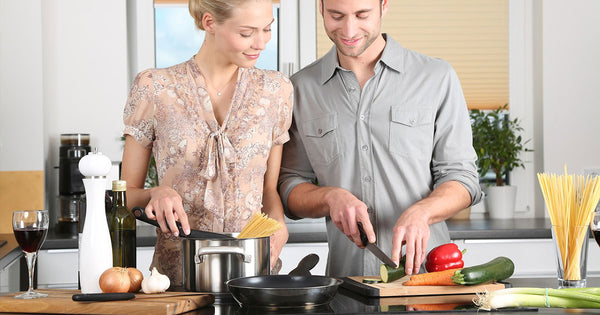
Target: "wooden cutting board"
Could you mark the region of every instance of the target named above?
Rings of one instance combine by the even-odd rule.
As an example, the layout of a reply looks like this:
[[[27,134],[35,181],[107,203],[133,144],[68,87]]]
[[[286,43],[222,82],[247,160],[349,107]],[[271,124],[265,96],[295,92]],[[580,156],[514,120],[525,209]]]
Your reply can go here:
[[[150,314],[178,314],[183,313],[207,306],[213,303],[215,299],[214,295],[205,293],[189,292],[168,292],[157,294],[136,294],[136,298],[131,300],[123,301],[89,302],[77,302],[72,300],[72,295],[80,293],[78,290],[40,289],[39,292],[48,294],[48,297],[36,299],[25,300],[13,298],[17,293],[0,296],[0,312],[9,313],[35,313],[58,314],[139,314],[147,315]]]
[[[342,287],[364,296],[373,297],[386,297],[409,296],[441,295],[473,294],[478,292],[493,291],[505,288],[505,285],[501,283],[496,283],[468,286],[456,285],[458,286],[404,286],[403,283],[409,280],[410,276],[406,276],[394,282],[386,283],[366,284],[361,281],[365,278],[373,278],[378,279],[378,276],[357,276],[353,277],[347,277],[343,279]]]

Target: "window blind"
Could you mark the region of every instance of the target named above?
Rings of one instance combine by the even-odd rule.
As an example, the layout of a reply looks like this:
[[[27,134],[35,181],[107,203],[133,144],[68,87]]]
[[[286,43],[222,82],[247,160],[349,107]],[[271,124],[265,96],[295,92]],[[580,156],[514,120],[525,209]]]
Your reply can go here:
[[[489,109],[498,107],[508,103],[508,0],[390,0],[388,11],[382,22],[382,32],[387,33],[405,47],[433,57],[441,58],[449,62],[455,69],[460,79],[467,103],[469,108]],[[317,9],[317,56],[321,57],[332,47],[332,43],[324,32],[322,17]]]

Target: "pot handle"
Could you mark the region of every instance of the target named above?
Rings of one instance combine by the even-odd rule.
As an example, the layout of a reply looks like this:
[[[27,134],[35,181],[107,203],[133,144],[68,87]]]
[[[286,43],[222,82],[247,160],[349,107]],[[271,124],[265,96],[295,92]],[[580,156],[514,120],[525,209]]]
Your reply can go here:
[[[214,247],[204,247],[197,249],[196,255],[194,259],[195,259],[195,263],[202,263],[205,255],[220,254],[235,254],[240,255],[244,263],[250,263],[252,260],[252,255],[245,254],[243,248],[239,247],[229,246],[218,246]]]

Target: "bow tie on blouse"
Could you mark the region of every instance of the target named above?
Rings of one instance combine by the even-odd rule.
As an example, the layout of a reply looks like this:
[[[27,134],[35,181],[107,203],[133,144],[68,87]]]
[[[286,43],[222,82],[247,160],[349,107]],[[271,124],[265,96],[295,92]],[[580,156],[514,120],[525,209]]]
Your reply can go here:
[[[234,149],[226,134],[219,130],[219,131],[211,133],[208,137],[205,151],[206,157],[202,173],[203,178],[209,181],[213,181],[217,178],[222,167],[228,164],[233,164],[236,159]]]

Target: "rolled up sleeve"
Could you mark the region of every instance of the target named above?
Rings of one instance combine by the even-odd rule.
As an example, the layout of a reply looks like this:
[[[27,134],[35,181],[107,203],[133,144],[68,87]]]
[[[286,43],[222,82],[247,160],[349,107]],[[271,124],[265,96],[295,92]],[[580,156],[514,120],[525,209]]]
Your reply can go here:
[[[448,65],[449,69],[446,79],[446,92],[441,101],[436,115],[434,145],[432,164],[432,171],[434,182],[434,188],[448,181],[456,181],[460,183],[467,189],[471,196],[471,204],[477,204],[483,196],[479,182],[479,178],[476,165],[477,156],[472,144],[472,130],[467,107],[459,80],[454,70]]]

